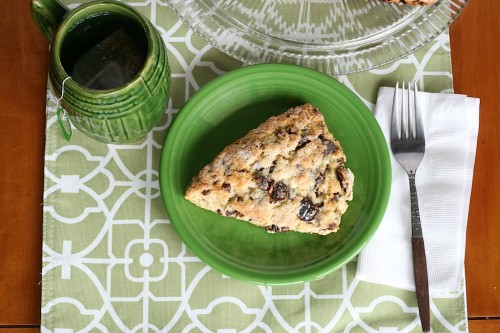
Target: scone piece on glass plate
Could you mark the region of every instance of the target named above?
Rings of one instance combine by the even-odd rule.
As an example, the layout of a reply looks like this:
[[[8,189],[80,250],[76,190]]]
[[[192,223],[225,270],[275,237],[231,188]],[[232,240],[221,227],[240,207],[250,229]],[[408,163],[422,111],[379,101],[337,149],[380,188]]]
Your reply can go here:
[[[380,0],[383,2],[388,3],[407,4],[414,6],[424,6],[436,3],[438,1],[436,0]]]
[[[280,115],[273,116],[243,137],[228,146],[194,177],[187,189],[185,198],[198,206],[225,216],[247,221],[272,233],[293,231],[325,235],[339,230],[341,218],[353,196],[354,175],[345,165],[346,157],[339,143],[328,130],[322,114],[310,103],[292,108]]]

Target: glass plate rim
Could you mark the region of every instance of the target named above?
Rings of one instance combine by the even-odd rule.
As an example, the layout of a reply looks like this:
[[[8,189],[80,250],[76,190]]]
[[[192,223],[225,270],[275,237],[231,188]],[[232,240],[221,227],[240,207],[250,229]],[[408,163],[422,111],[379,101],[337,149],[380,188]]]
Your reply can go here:
[[[241,38],[241,32],[236,28],[229,29],[215,19],[216,15],[208,15],[198,6],[196,1],[166,0],[166,2],[186,25],[205,41],[222,52],[246,64],[273,63],[281,63],[294,64],[314,69],[333,76],[351,74],[380,67],[402,58],[416,51],[436,38],[446,30],[458,17],[466,7],[470,0],[441,0],[433,5],[419,7],[411,12],[425,16],[416,26],[409,26],[414,20],[405,24],[398,23],[394,26],[405,28],[397,31],[387,31],[366,43],[365,47],[355,51],[339,48],[337,53],[333,53],[325,47],[312,49],[313,53],[307,54],[298,49],[292,51],[284,51],[269,45],[264,41],[257,38]],[[291,42],[285,45],[294,48],[294,44],[300,45],[300,42]],[[385,6],[399,6],[396,4],[381,4]],[[402,34],[394,39],[395,32]],[[429,29],[422,33],[422,29]]]

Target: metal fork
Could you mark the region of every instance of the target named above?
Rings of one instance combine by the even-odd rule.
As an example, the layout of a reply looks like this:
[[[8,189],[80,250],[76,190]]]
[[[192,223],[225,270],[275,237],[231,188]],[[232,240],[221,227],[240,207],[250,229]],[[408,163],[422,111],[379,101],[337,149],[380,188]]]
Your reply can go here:
[[[408,89],[405,89],[405,83],[402,84],[402,89],[399,89],[399,82],[396,86],[393,103],[391,130],[391,148],[394,156],[406,171],[409,178],[411,206],[412,245],[414,276],[419,314],[423,332],[430,332],[429,290],[426,259],[424,242],[419,212],[417,192],[415,184],[415,176],[417,169],[423,158],[425,151],[425,140],[420,107],[417,85],[414,83],[413,93],[410,87],[410,82],[408,82]]]

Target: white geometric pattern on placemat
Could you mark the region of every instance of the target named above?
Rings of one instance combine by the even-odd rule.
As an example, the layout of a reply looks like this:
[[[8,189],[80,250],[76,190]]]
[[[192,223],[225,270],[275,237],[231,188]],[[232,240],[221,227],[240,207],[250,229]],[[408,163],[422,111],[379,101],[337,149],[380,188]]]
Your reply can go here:
[[[146,15],[158,27],[167,45],[172,73],[171,98],[166,113],[151,133],[139,143],[131,145],[105,145],[87,138],[76,130],[70,143],[65,142],[58,128],[55,112],[55,98],[49,88],[47,108],[47,137],[45,161],[44,228],[42,285],[42,332],[267,332],[416,332],[420,329],[414,293],[402,290],[369,284],[355,279],[355,262],[317,282],[276,287],[254,285],[230,279],[209,268],[190,252],[175,233],[163,208],[158,181],[159,160],[165,133],[179,109],[192,94],[215,77],[242,65],[209,46],[178,20],[175,14],[161,1],[127,2]],[[451,90],[448,35],[444,34],[419,52],[384,68],[337,78],[358,94],[369,107],[374,108],[377,86],[392,85],[396,80],[418,78],[427,91]],[[462,332],[467,331],[463,291],[431,301],[433,332]]]

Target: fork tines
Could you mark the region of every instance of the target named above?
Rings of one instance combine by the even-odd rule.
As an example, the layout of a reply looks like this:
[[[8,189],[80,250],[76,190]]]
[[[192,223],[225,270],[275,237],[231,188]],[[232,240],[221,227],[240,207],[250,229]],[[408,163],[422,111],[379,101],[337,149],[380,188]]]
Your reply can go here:
[[[402,83],[402,89],[399,88],[399,82],[397,82],[395,90],[393,104],[392,121],[391,128],[397,128],[397,135],[394,139],[424,139],[424,132],[422,124],[422,119],[420,107],[420,102],[418,96],[419,91],[416,82],[413,83],[413,89],[411,89],[411,82],[408,82],[407,88],[405,88],[405,82]]]

